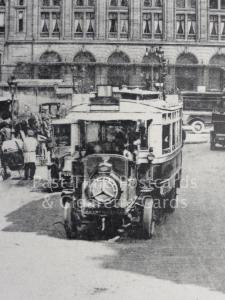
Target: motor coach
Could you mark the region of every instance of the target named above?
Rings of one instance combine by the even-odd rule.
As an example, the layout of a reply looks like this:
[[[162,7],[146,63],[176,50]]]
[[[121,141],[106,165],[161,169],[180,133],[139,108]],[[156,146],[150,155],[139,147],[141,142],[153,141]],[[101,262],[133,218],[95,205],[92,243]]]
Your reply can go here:
[[[164,213],[173,211],[175,204],[177,189],[180,184],[182,169],[182,103],[174,96],[164,101],[159,98],[150,100],[138,100],[118,98],[111,93],[103,93],[99,88],[99,94],[90,99],[89,103],[81,103],[73,107],[66,119],[68,127],[66,131],[68,142],[65,146],[71,153],[72,176],[73,187],[62,192],[62,201],[64,208],[64,221],[67,237],[72,238],[78,237],[82,232],[114,233],[125,228],[133,228],[140,229],[144,237],[151,238],[154,232],[155,224],[159,223]]]

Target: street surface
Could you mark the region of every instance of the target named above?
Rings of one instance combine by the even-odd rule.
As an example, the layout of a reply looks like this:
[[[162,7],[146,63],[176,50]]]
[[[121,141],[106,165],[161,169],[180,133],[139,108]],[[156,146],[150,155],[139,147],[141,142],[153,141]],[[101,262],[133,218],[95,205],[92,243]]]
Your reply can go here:
[[[225,300],[225,200],[224,196],[225,184],[225,150],[209,151],[209,144],[203,144],[185,145],[184,152],[183,176],[182,189],[179,190],[178,201],[179,208],[165,220],[165,224],[158,226],[154,238],[149,241],[127,238],[114,243],[107,241],[70,241],[66,240],[61,224],[53,224],[62,220],[62,211],[59,205],[59,198],[56,194],[51,201],[47,198],[48,194],[38,192],[26,183],[15,179],[0,183],[0,290],[0,300],[35,300],[110,299],[117,299],[186,300]]]

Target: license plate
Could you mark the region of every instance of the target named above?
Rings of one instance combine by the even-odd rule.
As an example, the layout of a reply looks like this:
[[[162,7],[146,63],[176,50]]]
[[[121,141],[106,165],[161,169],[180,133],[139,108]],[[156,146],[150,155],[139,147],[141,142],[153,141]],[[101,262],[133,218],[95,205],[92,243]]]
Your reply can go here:
[[[84,214],[101,215],[124,215],[124,210],[119,208],[117,209],[103,209],[87,208],[85,209],[84,210]]]

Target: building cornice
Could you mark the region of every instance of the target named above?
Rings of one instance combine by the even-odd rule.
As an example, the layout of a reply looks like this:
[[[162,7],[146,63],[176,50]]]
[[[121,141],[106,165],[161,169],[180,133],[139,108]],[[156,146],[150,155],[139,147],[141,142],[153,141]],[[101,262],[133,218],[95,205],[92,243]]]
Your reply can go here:
[[[3,42],[0,41],[0,44],[7,46],[10,45],[32,45],[30,44],[37,45],[63,45],[67,44],[78,45],[109,45],[126,46],[124,45],[131,46],[165,46],[190,47],[215,47],[224,48],[225,46],[224,42],[214,42],[216,41],[208,42],[210,41],[204,42],[193,42],[187,41],[189,42],[179,41],[160,41],[154,40],[156,41],[138,40],[127,41],[115,40],[57,40],[52,40],[10,40]]]

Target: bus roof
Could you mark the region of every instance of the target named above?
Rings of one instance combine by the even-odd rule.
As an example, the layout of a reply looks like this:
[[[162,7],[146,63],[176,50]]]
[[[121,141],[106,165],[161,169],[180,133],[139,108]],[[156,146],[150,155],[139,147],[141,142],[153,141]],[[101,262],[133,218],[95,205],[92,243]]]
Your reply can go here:
[[[116,93],[124,94],[128,94],[145,95],[155,95],[159,96],[160,94],[160,92],[159,91],[155,91],[143,90],[139,88],[129,89],[126,87],[121,88],[123,89],[119,89],[118,87],[114,87],[116,88],[113,88],[113,92]]]

